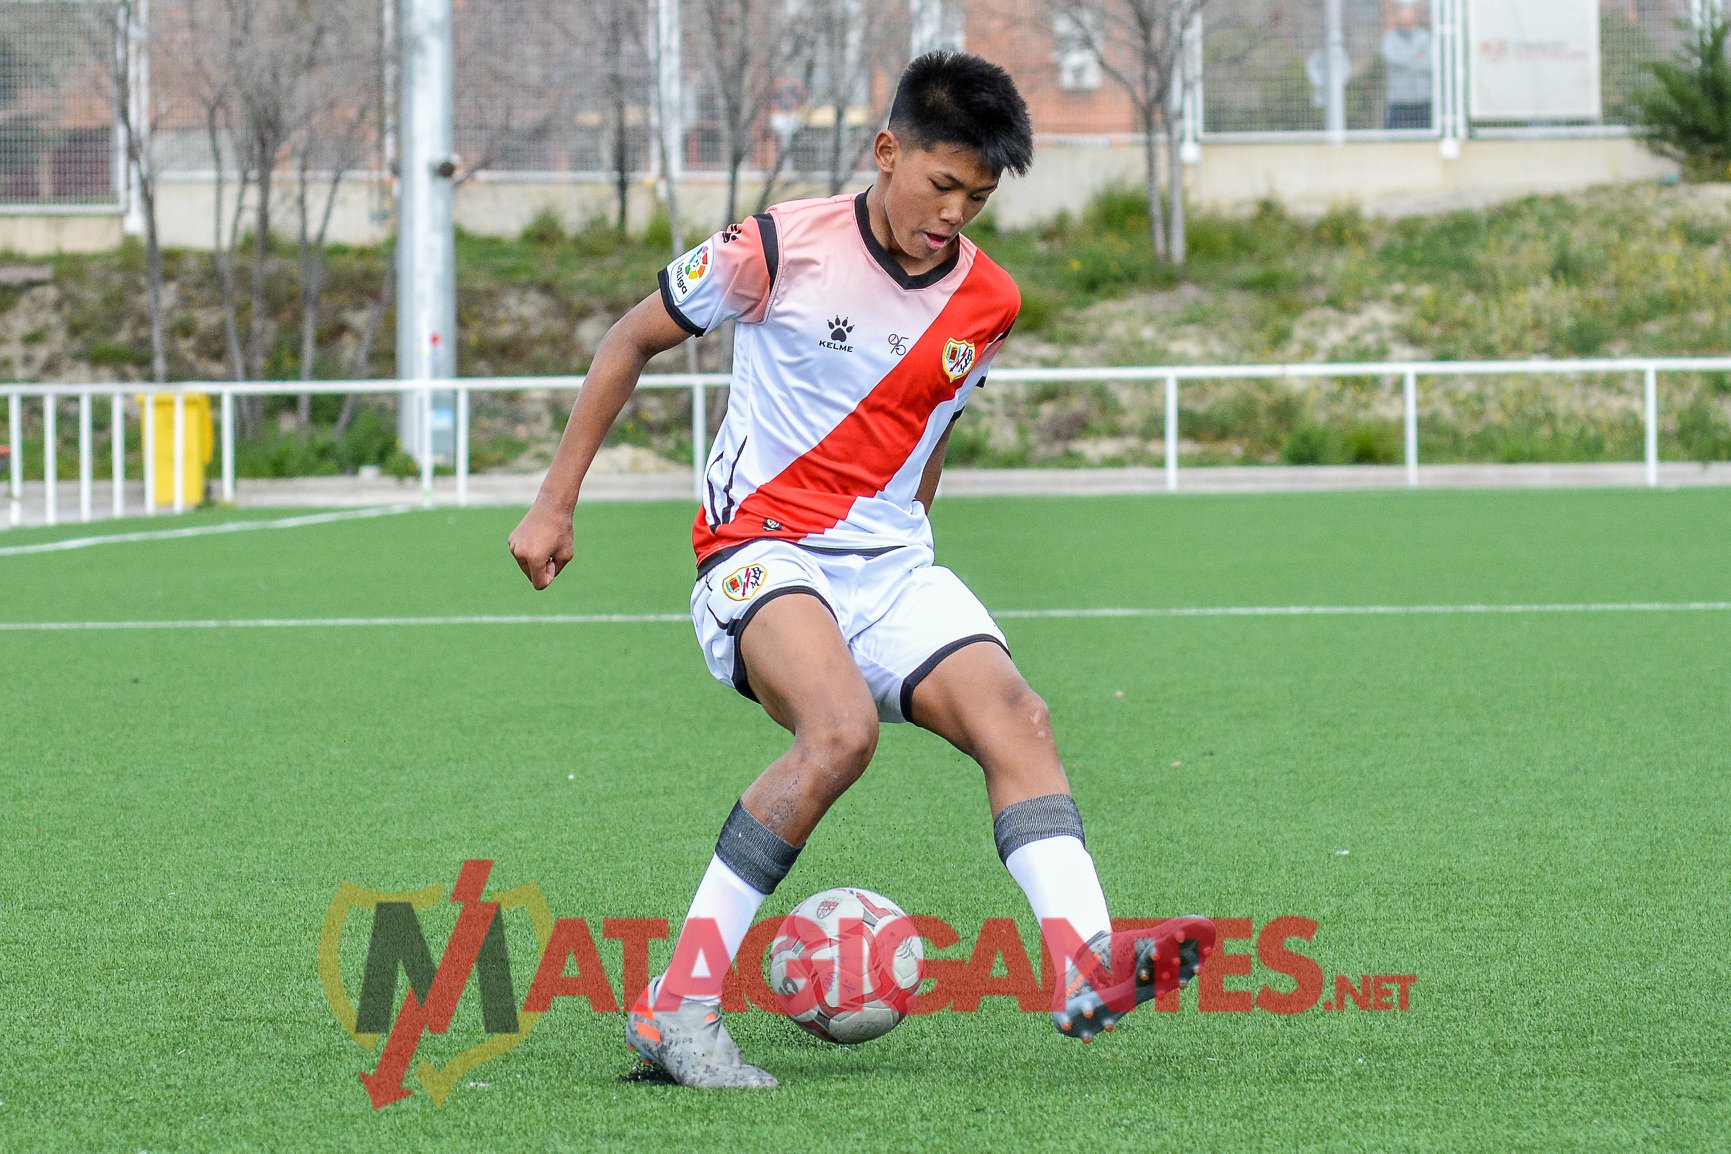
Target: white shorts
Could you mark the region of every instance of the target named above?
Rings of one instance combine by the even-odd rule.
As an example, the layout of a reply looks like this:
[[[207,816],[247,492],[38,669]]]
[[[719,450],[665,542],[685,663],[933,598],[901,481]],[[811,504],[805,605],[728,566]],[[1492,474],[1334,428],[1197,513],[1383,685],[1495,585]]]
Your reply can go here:
[[[754,700],[737,640],[754,614],[777,596],[797,592],[816,594],[835,618],[854,661],[873,695],[881,721],[910,721],[910,702],[915,687],[948,655],[975,641],[990,641],[1008,650],[1002,633],[978,599],[952,571],[932,564],[932,552],[921,546],[898,546],[873,554],[827,552],[778,540],[759,540],[744,545],[701,573],[694,587],[691,604],[693,622],[710,671],[719,680]]]

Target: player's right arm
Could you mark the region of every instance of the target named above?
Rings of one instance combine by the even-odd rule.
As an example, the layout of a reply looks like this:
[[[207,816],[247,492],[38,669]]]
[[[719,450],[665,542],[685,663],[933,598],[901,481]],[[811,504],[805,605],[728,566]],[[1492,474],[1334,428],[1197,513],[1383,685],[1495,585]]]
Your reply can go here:
[[[637,385],[645,365],[654,356],[685,341],[691,334],[670,315],[659,292],[644,299],[610,328],[597,351],[535,502],[508,539],[508,546],[518,565],[537,590],[545,589],[573,557],[573,513],[584,477],[610,428]]]

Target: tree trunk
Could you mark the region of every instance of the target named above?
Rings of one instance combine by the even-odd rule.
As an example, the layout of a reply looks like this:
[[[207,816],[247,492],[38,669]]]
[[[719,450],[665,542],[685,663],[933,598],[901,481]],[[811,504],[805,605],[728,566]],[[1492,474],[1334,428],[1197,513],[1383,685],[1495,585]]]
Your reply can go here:
[[[1181,130],[1169,110],[1167,117],[1167,175],[1169,218],[1168,238],[1170,258],[1174,265],[1182,267],[1186,260],[1184,175],[1183,171]]]
[[[616,202],[615,231],[622,236],[626,234],[628,227],[629,197],[631,180],[631,169],[629,161],[629,130],[627,122],[627,114],[622,93],[616,98],[613,111],[614,121],[614,169]]]
[[[1164,222],[1165,215],[1158,163],[1159,148],[1157,114],[1152,106],[1145,106],[1142,111],[1145,159],[1145,189],[1150,219],[1150,237],[1155,256],[1159,259],[1166,259],[1168,253]]]
[[[255,380],[263,378],[266,332],[266,294],[270,257],[270,219],[274,161],[276,152],[275,141],[266,135],[257,141],[258,195],[255,213],[254,260],[251,272],[247,334],[247,366],[249,378]]]
[[[151,338],[151,364],[152,378],[158,385],[167,381],[166,340],[162,300],[164,275],[164,263],[157,224],[153,177],[149,182],[140,176],[140,193],[144,208],[147,257],[147,301]]]
[[[214,105],[207,108],[207,128],[214,160],[213,261],[216,267],[225,338],[225,350],[230,378],[239,382],[246,376],[238,328],[237,309],[237,289],[233,259],[234,240],[247,185],[245,173],[240,174],[234,217],[225,230],[226,163],[221,143],[221,111]]]

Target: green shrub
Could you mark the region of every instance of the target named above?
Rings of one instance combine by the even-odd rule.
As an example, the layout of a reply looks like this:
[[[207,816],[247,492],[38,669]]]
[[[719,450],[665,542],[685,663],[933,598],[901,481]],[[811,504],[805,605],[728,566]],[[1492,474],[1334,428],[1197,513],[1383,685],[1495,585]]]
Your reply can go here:
[[[86,360],[94,367],[125,367],[149,365],[150,355],[147,347],[140,347],[132,342],[109,339],[94,342],[86,351]]]
[[[1281,463],[1292,465],[1311,465],[1328,463],[1334,456],[1331,431],[1325,428],[1311,423],[1299,427],[1293,431],[1281,451]]]
[[[569,238],[562,219],[556,209],[547,204],[538,211],[521,232],[520,239],[525,243],[538,248],[556,248],[567,243]]]
[[[1082,219],[1082,231],[1092,234],[1115,234],[1121,236],[1145,236],[1149,233],[1150,219],[1146,194],[1142,189],[1121,185],[1104,188],[1093,196],[1084,211]]]
[[[1727,57],[1726,44],[1731,24],[1723,14],[1709,13],[1672,61],[1655,61],[1646,66],[1653,83],[1632,93],[1631,100],[1637,131],[1647,148],[1680,164],[1687,179],[1699,181],[1731,181],[1731,58]]]

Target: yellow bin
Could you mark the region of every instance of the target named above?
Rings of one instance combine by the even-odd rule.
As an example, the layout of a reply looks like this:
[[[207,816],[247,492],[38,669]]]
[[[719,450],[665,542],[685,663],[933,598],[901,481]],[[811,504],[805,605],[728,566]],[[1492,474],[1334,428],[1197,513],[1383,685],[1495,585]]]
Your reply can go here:
[[[182,395],[184,400],[185,446],[183,489],[184,503],[189,506],[201,505],[205,497],[207,470],[214,453],[210,399],[208,394],[188,393]],[[171,506],[174,502],[174,453],[175,393],[158,393],[136,396],[145,420],[151,421],[154,435],[155,479],[153,503],[158,506]]]

